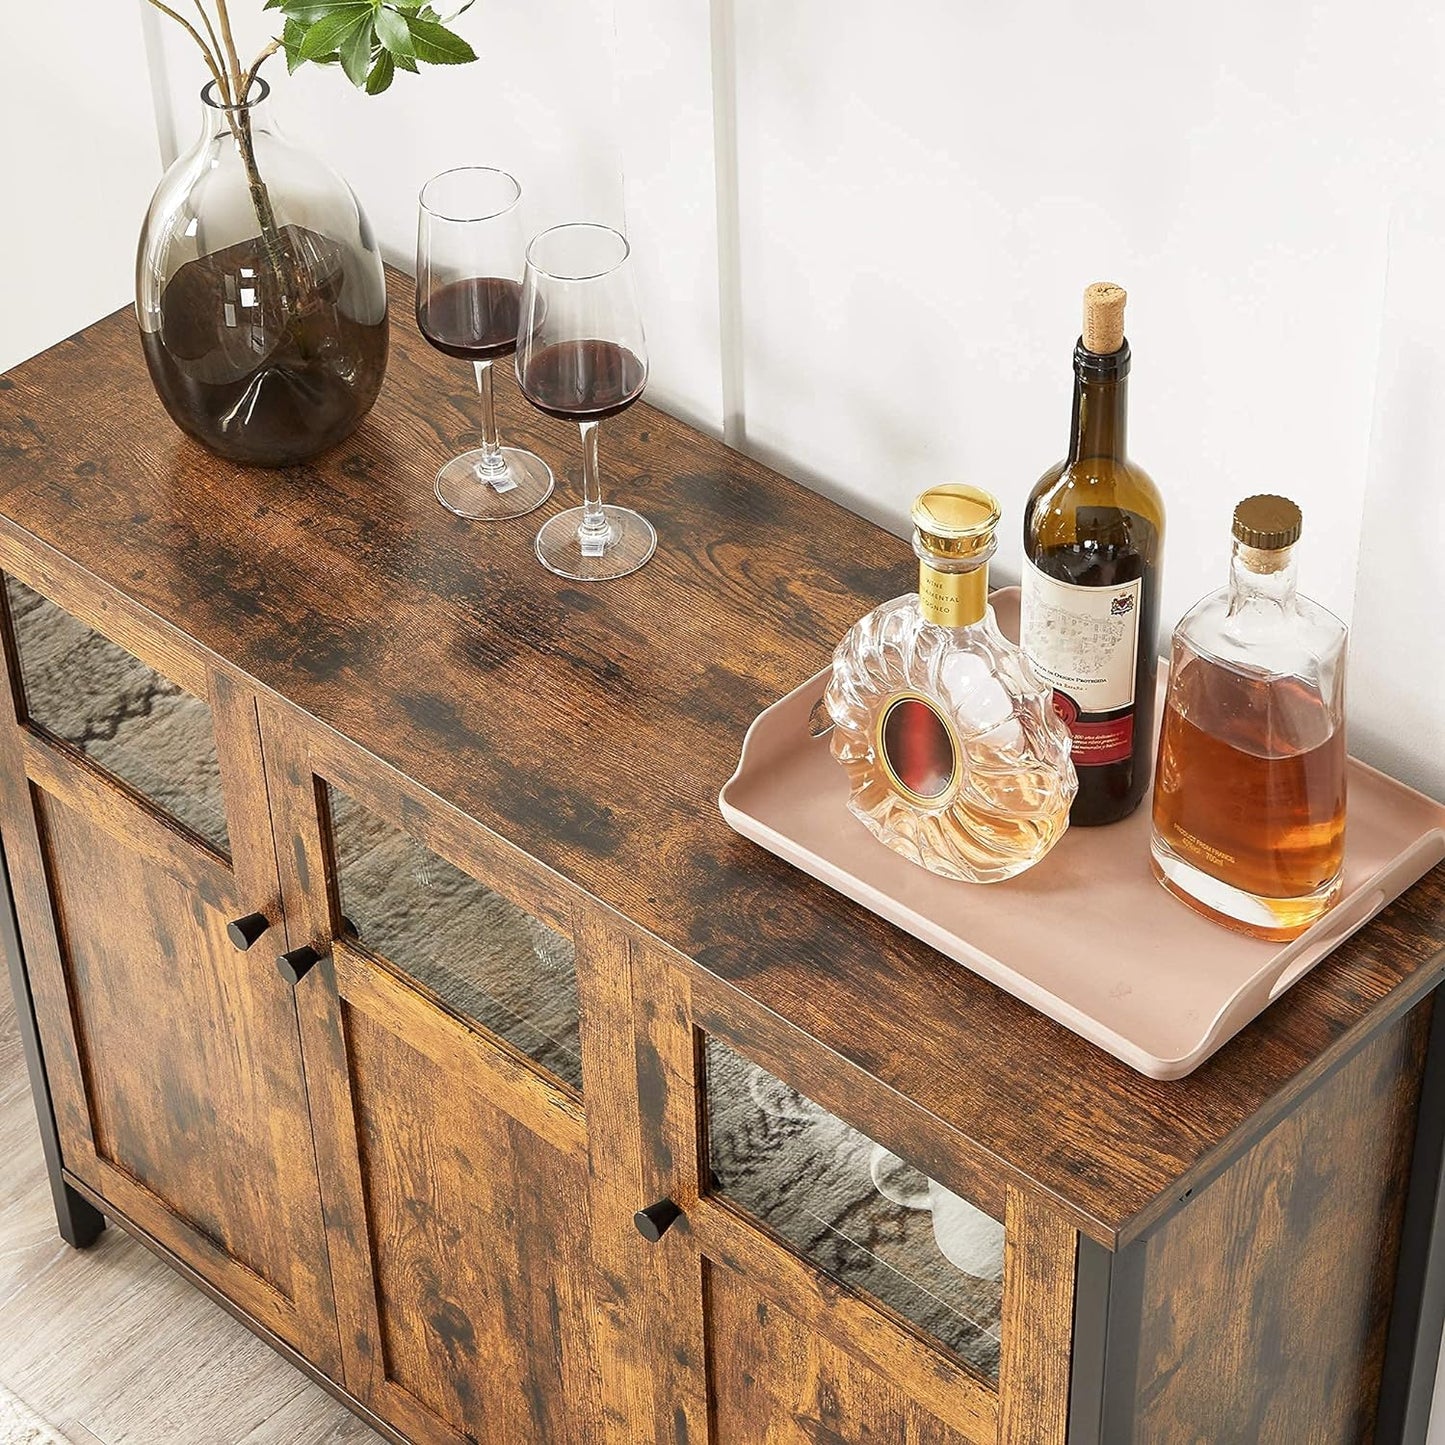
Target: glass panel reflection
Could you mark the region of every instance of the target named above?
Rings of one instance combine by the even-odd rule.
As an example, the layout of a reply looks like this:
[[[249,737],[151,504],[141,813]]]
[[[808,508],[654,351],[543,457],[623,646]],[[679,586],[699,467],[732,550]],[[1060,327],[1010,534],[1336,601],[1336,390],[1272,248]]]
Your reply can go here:
[[[32,724],[75,747],[223,854],[230,850],[212,720],[208,705],[13,577],[6,576],[6,591],[20,662],[27,714]]]
[[[449,1006],[520,1050],[568,1085],[582,1088],[574,942],[487,888],[403,832],[368,811],[342,791],[332,786],[329,792],[336,874],[344,925],[358,940],[428,987]]]
[[[841,1283],[872,1296],[939,1341],[986,1378],[997,1380],[1004,1244],[1003,1226],[713,1037],[706,1042],[708,1145],[713,1190],[756,1217],[810,1262]]]

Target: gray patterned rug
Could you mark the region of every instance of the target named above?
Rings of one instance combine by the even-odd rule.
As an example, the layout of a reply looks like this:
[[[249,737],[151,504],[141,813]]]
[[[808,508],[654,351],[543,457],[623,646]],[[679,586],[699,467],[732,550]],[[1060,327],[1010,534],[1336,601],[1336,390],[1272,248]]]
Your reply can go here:
[[[33,1412],[21,1399],[0,1385],[0,1445],[70,1445],[68,1439]]]

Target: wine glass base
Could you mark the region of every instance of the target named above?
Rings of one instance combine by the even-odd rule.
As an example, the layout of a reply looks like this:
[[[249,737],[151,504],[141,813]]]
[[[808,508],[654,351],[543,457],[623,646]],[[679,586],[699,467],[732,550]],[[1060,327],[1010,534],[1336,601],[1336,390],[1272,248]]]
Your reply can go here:
[[[576,581],[604,581],[623,577],[643,566],[652,556],[656,547],[656,533],[650,523],[636,512],[626,508],[604,505],[603,510],[612,532],[599,556],[584,555],[578,533],[584,516],[583,508],[568,509],[549,519],[537,534],[535,552],[543,565],[557,575]]]
[[[484,455],[480,449],[466,452],[447,462],[438,472],[435,483],[435,494],[440,503],[458,516],[476,520],[497,521],[521,516],[533,511],[550,497],[554,484],[553,473],[541,458],[523,449],[504,447],[502,451],[511,485],[501,491],[479,476],[478,467]]]

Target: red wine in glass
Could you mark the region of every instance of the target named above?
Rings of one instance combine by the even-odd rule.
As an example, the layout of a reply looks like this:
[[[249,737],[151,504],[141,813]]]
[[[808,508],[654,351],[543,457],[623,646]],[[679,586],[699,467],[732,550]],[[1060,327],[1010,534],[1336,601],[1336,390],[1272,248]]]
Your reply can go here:
[[[418,326],[426,341],[449,357],[470,361],[495,360],[515,353],[521,294],[521,282],[501,277],[474,277],[447,283],[429,292],[418,291],[416,309]]]
[[[598,441],[598,423],[623,411],[640,397],[647,381],[647,354],[628,242],[616,229],[593,223],[568,223],[535,235],[527,250],[515,369],[523,394],[543,413],[578,424],[583,456],[583,505],[554,515],[539,531],[534,548],[541,563],[555,574],[576,581],[603,581],[622,577],[644,565],[655,552],[656,532],[647,520],[632,509],[603,503]]]
[[[501,445],[495,416],[493,363],[516,352],[526,248],[520,210],[521,189],[514,177],[492,167],[463,167],[439,174],[425,185],[419,199],[416,283],[416,318],[421,335],[443,355],[472,363],[480,402],[480,445],[448,460],[437,473],[434,488],[438,501],[458,516],[497,521],[531,512],[550,496],[554,480],[546,463],[527,449]],[[456,414],[458,398],[448,397],[447,410]]]
[[[578,422],[597,421],[619,414],[640,397],[647,379],[646,367],[629,349],[611,341],[589,339],[554,343],[533,354],[520,378],[524,393],[536,408],[559,419]]]

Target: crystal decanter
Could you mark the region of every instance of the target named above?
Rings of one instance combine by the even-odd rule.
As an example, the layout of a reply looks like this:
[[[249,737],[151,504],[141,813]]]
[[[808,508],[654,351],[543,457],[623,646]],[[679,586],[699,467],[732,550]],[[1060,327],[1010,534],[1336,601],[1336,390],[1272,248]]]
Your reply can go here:
[[[850,778],[849,809],[881,842],[912,861],[944,877],[982,883],[1006,880],[1038,862],[1065,831],[1077,786],[1067,729],[1052,708],[1052,690],[1033,675],[1019,649],[1001,635],[987,598],[987,562],[996,550],[997,500],[968,485],[944,485],[923,492],[913,504],[914,548],[920,560],[920,590],[883,604],[854,625],[837,649],[824,701],[833,726],[832,751]]]

